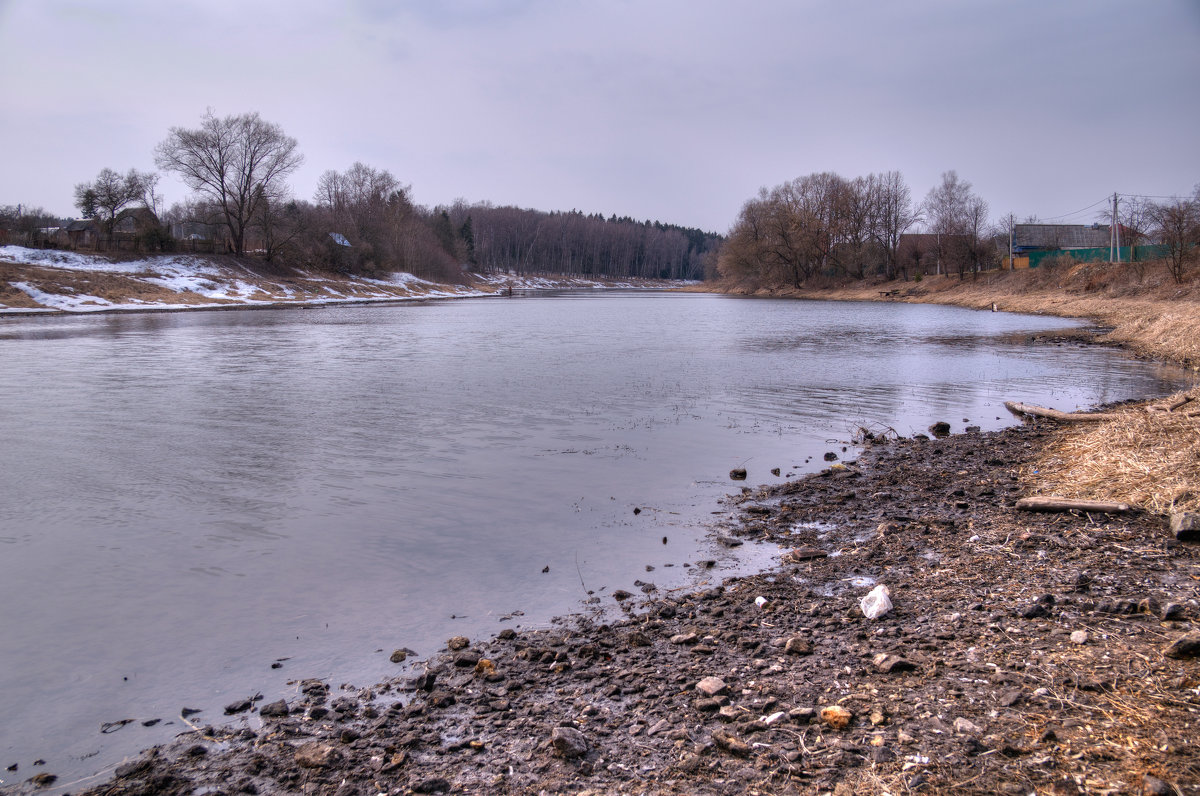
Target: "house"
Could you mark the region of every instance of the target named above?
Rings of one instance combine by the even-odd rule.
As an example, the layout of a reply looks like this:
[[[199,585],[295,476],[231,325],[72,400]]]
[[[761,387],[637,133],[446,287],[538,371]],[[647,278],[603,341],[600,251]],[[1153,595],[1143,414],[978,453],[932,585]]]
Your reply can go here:
[[[1013,229],[1013,247],[1015,255],[1025,255],[1034,251],[1057,251],[1078,249],[1107,248],[1110,244],[1110,229],[1109,225],[1016,224]]]
[[[161,227],[161,223],[155,213],[147,207],[137,207],[124,210],[116,216],[113,228],[113,235],[117,240],[132,239]]]
[[[65,228],[68,244],[72,249],[85,248],[95,248],[100,238],[101,231],[99,223],[93,218],[70,221]]]

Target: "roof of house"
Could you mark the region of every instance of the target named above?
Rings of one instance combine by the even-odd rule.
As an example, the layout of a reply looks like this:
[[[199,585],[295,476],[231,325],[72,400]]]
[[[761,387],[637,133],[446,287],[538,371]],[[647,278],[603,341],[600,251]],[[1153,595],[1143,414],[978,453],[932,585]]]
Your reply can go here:
[[[1016,224],[1014,228],[1013,244],[1015,249],[1046,249],[1095,248],[1108,246],[1110,235],[1109,226],[1103,225]]]

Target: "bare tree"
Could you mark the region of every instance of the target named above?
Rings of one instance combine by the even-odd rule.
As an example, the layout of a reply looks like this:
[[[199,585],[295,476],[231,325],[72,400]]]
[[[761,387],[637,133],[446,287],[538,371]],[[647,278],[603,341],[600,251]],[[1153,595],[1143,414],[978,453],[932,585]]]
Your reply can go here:
[[[943,173],[941,184],[931,189],[923,203],[923,209],[932,233],[936,234],[939,267],[954,267],[962,279],[968,265],[979,263],[975,243],[986,224],[987,204],[971,191],[971,183],[960,179],[954,169]]]
[[[148,194],[152,197],[158,175],[142,173],[133,168],[123,175],[104,167],[93,182],[75,185],[75,204],[84,218],[96,218],[103,226],[107,237],[112,238],[117,218],[123,210],[139,202],[144,202]]]
[[[1197,246],[1200,246],[1200,202],[1192,199],[1178,199],[1166,203],[1154,205],[1151,212],[1155,228],[1163,244],[1167,249],[1167,263],[1171,274],[1176,283],[1182,283],[1190,263],[1197,258]]]
[[[160,168],[178,173],[187,185],[220,208],[223,220],[229,230],[234,255],[244,254],[247,228],[255,217],[261,202],[276,194],[284,180],[303,163],[296,140],[286,135],[278,125],[262,120],[257,112],[218,118],[208,109],[199,129],[171,128],[169,135],[156,149],[156,162]]]
[[[874,236],[882,248],[884,256],[883,269],[888,279],[895,278],[897,270],[901,271],[907,280],[907,268],[899,260],[899,242],[902,235],[922,218],[920,209],[913,205],[910,191],[899,171],[888,171],[877,176],[875,199],[872,204],[874,213],[873,224]]]

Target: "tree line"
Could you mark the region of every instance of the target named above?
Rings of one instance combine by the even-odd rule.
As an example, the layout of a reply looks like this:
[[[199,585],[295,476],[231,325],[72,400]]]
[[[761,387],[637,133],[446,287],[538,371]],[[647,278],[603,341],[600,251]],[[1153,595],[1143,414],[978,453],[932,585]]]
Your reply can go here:
[[[978,267],[987,253],[981,245],[987,223],[987,206],[954,171],[947,172],[922,204],[913,201],[910,189],[898,170],[852,178],[828,172],[810,174],[760,192],[744,204],[718,257],[718,271],[722,277],[766,284],[802,285],[816,277],[838,275],[860,279],[875,274],[891,279],[907,275],[913,264],[910,253],[901,250],[901,236],[923,221],[937,237],[938,257],[965,270],[969,263]]]
[[[527,273],[566,273],[605,277],[703,278],[706,254],[712,263],[721,238],[714,233],[655,222],[618,218],[457,202],[448,207],[425,208],[412,202],[411,189],[389,171],[361,163],[322,173],[312,200],[294,197],[287,179],[305,162],[296,140],[255,112],[218,118],[210,108],[197,128],[173,127],[155,149],[155,163],[161,170],[176,174],[194,193],[166,210],[157,191],[158,174],[131,169],[124,174],[104,167],[94,180],[75,185],[75,207],[100,228],[99,242],[112,241],[120,222],[138,210],[137,245],[148,251],[171,251],[179,245],[169,229],[183,230],[182,238],[217,239],[216,251],[348,273],[379,275],[401,271],[440,281],[461,282],[469,270]],[[62,223],[39,208],[0,207],[0,226],[26,242],[53,243],[37,232]]]
[[[440,223],[458,231],[465,249],[463,253],[479,271],[510,271],[522,274],[554,274],[684,280],[704,279],[706,264],[711,268],[722,237],[699,229],[622,217],[585,214],[580,211],[549,212],[483,203],[469,204],[458,202],[448,208],[440,208]]]
[[[998,266],[1007,252],[1009,235],[1017,219],[1011,214],[995,222],[989,220],[989,204],[952,170],[947,171],[921,202],[915,200],[899,171],[848,178],[829,172],[814,173],[765,189],[744,204],[717,255],[717,272],[722,278],[745,285],[766,286],[803,285],[817,279],[834,277],[860,279],[877,276],[893,279],[922,274],[931,259],[939,272],[966,275]],[[1134,196],[1120,205],[1117,220],[1127,247],[1152,238],[1166,248],[1168,269],[1176,281],[1182,281],[1190,263],[1200,258],[1200,189],[1198,185],[1193,196],[1157,202]],[[1037,217],[1028,217],[1024,222],[1038,224]]]

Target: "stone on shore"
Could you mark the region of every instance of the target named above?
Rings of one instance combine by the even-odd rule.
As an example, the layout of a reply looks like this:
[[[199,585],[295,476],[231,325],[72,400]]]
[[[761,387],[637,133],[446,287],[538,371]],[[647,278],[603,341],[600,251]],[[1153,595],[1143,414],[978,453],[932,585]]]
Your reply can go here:
[[[1200,541],[1200,513],[1194,512],[1177,512],[1170,515],[1170,530],[1179,541]]]
[[[820,713],[820,720],[832,729],[838,730],[846,728],[853,719],[853,714],[846,708],[836,705],[823,708]]]
[[[551,743],[559,756],[570,759],[584,756],[589,748],[588,741],[582,732],[576,728],[559,726],[553,729],[551,735]]]
[[[310,742],[300,746],[296,751],[295,756],[296,763],[303,768],[321,768],[337,763],[341,756],[333,745],[316,742]]]
[[[290,713],[286,701],[281,699],[275,702],[269,703],[263,706],[259,712],[261,717],[270,717],[274,716],[279,717],[286,716]]]
[[[727,689],[726,683],[722,680],[713,676],[709,676],[700,680],[695,686],[696,690],[708,697],[712,697],[724,693]]]
[[[1171,658],[1178,659],[1186,659],[1200,657],[1200,632],[1192,632],[1175,639],[1164,651],[1164,655]]]

